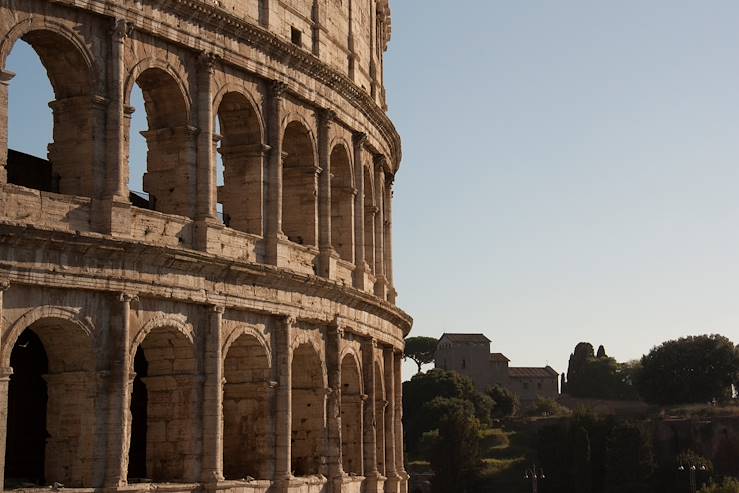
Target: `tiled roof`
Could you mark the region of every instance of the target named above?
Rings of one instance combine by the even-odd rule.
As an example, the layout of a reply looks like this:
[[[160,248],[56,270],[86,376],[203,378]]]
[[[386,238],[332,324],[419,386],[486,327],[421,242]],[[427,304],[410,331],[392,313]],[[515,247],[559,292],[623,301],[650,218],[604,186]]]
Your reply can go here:
[[[508,362],[511,360],[502,353],[491,353],[490,355],[490,359],[491,361],[504,362]]]
[[[509,378],[555,378],[559,376],[558,372],[549,366],[544,367],[509,367]]]
[[[441,339],[446,339],[451,342],[460,343],[489,343],[491,342],[487,337],[480,333],[444,333],[441,337]]]

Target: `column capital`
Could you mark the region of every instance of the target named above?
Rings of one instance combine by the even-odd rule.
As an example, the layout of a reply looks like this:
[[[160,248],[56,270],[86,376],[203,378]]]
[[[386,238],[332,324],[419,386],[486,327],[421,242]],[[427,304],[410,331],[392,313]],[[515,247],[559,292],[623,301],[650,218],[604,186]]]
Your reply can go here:
[[[120,18],[114,18],[112,24],[110,31],[115,42],[123,43],[126,38],[131,36],[134,30],[134,25],[124,19]]]
[[[330,124],[335,120],[337,116],[336,112],[330,109],[321,108],[316,111],[316,116],[318,120],[319,125],[326,126]]]
[[[135,301],[139,301],[138,294],[134,293],[126,292],[121,292],[119,295],[119,301],[126,303],[129,303]]]
[[[212,304],[214,305],[210,305],[210,310],[213,314],[214,313],[222,315],[225,311],[225,307],[222,305]]]
[[[357,146],[362,146],[366,143],[368,139],[368,135],[366,133],[362,132],[355,132],[353,135],[353,141],[356,147]]]
[[[288,89],[288,85],[284,82],[277,80],[273,80],[271,84],[271,94],[274,99],[279,99],[283,98]]]
[[[374,157],[374,161],[375,165],[376,166],[378,171],[384,170],[386,168],[387,164],[387,160],[385,156],[383,155],[378,155]]]
[[[283,320],[285,324],[291,327],[294,327],[297,323],[297,319],[298,318],[293,315],[283,315]]]
[[[371,336],[367,336],[361,340],[361,344],[366,346],[370,346],[373,350],[377,349],[378,345],[377,340]]]
[[[1,281],[0,279],[0,294],[10,288],[11,283],[10,281],[6,279],[2,279]]]
[[[210,75],[214,74],[214,69],[216,62],[220,60],[219,56],[212,52],[202,51],[198,56],[198,64],[200,68],[201,68]]]

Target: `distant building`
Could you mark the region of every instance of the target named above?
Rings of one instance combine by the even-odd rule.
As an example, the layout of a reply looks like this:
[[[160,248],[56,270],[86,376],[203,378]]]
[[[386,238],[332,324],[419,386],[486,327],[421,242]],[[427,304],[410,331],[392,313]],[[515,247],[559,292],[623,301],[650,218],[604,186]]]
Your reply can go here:
[[[516,393],[521,401],[534,401],[537,397],[552,398],[559,396],[559,387],[558,372],[549,366],[541,367],[509,367],[510,359],[501,353],[490,353],[490,340],[485,335],[477,333],[444,333],[438,343],[435,358],[435,367],[455,371],[469,377],[478,389],[483,391],[492,386],[499,385]]]

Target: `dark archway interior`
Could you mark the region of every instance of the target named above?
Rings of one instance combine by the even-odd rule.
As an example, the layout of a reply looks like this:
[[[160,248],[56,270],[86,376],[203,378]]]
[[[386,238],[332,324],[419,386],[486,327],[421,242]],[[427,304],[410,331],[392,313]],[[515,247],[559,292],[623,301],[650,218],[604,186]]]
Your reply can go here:
[[[133,482],[147,477],[146,463],[147,411],[148,405],[148,398],[146,386],[143,380],[148,375],[148,363],[143,348],[139,347],[134,358],[134,371],[136,375],[134,379],[130,406],[131,416],[131,441],[129,451],[128,481]]]
[[[21,334],[12,350],[10,364],[13,370],[9,385],[7,435],[5,465],[5,483],[7,488],[19,487],[26,483],[45,484],[45,449],[47,434],[46,422],[47,398],[47,384],[43,377],[48,371],[48,358],[40,338],[31,330],[27,329]]]

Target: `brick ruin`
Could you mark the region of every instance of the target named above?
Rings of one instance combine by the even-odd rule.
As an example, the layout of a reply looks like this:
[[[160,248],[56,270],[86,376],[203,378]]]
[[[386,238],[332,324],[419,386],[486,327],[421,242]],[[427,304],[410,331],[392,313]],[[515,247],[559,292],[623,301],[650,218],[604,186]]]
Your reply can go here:
[[[386,113],[382,60],[390,35],[389,0],[0,0],[0,490],[46,491],[54,482],[77,491],[163,491],[407,493],[407,475],[403,467],[401,360],[412,319],[397,307],[392,271],[392,188],[401,157],[399,137]],[[20,40],[30,45],[39,57],[53,89],[53,137],[44,160],[8,149],[8,99],[13,97],[13,73],[7,69],[7,57]],[[143,195],[128,189],[133,86],[141,89],[145,100],[147,156]],[[223,164],[222,185],[218,185],[218,154]]]

